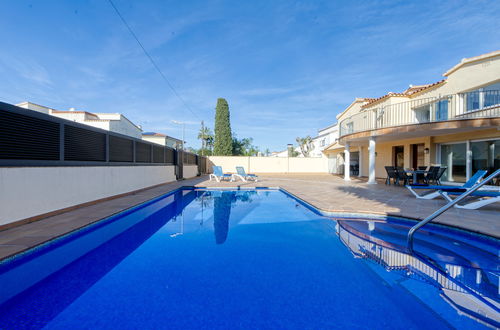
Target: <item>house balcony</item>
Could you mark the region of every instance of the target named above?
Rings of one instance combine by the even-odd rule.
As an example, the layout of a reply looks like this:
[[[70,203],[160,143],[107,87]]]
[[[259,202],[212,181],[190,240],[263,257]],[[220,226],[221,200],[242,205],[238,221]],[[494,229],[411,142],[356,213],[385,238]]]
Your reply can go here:
[[[474,130],[482,128],[498,127],[500,123],[500,90],[487,90],[456,94],[437,97],[423,98],[375,108],[363,111],[343,120],[339,124],[340,143],[360,141],[377,136],[389,138],[394,137],[402,138],[404,137],[446,134],[450,132],[457,132]]]

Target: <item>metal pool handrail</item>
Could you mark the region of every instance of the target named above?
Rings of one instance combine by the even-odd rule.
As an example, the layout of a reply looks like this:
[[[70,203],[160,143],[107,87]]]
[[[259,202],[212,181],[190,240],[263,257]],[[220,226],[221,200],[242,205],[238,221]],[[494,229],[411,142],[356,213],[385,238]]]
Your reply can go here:
[[[413,237],[416,231],[425,225],[430,222],[443,213],[461,201],[476,191],[485,184],[493,179],[500,174],[500,169],[497,169],[496,171],[487,177],[482,181],[478,183],[465,192],[455,199],[445,205],[417,224],[410,229],[408,233],[407,240],[408,248],[411,252],[413,249]]]

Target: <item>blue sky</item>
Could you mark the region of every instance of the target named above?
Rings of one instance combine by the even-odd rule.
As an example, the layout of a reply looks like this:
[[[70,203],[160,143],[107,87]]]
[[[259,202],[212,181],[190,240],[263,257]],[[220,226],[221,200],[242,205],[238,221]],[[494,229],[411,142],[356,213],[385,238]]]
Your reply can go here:
[[[213,129],[214,108],[218,97],[226,97],[230,106],[233,131],[240,137],[251,137],[261,149],[280,150],[300,136],[316,134],[317,130],[335,122],[335,116],[357,97],[378,97],[390,91],[402,91],[410,84],[430,83],[442,79],[442,74],[461,59],[500,49],[500,1],[267,1],[113,1],[169,80],[196,115],[190,114],[154,69],[107,1],[44,1],[2,0],[0,4],[0,41],[0,100],[11,104],[27,100],[62,110],[73,108],[94,112],[120,112],[148,131],[156,131],[179,137],[182,131],[171,120],[185,121],[187,146],[199,147],[196,135],[202,118]]]

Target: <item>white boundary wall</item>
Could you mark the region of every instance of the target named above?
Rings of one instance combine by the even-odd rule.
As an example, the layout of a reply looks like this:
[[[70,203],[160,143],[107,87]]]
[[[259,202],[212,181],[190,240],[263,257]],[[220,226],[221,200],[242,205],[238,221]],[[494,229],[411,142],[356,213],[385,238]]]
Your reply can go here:
[[[184,165],[183,168],[183,178],[187,179],[195,177],[198,175],[198,166],[196,165]]]
[[[312,157],[308,158],[288,157],[258,157],[236,156],[209,156],[209,169],[211,170],[213,165],[222,166],[224,172],[229,173],[235,173],[236,171],[235,167],[240,166],[244,167],[246,172],[259,173],[328,173],[328,158],[324,157]]]
[[[10,167],[0,168],[0,226],[9,223],[80,204],[176,180],[174,166],[114,166],[50,167]]]

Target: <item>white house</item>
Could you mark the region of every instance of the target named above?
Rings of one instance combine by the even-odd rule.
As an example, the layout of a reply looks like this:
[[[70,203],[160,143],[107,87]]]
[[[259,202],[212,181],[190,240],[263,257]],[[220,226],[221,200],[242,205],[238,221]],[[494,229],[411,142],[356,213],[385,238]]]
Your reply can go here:
[[[93,113],[85,111],[77,111],[72,108],[67,111],[63,111],[57,110],[30,102],[23,102],[16,105],[18,106],[27,109],[44,113],[83,124],[110,131],[118,133],[140,139],[142,138],[142,129],[133,123],[123,115],[119,113]]]
[[[289,149],[292,148],[297,153],[298,153],[297,157],[304,157],[301,152],[301,150],[299,146],[293,147],[294,146],[290,144],[287,149],[280,151],[275,151],[270,154],[269,157],[289,157]]]
[[[310,157],[320,157],[324,156],[323,150],[330,145],[338,140],[338,125],[339,124],[335,123],[327,127],[318,130],[318,135],[313,138],[313,148],[310,153]]]
[[[142,134],[142,139],[150,142],[174,148],[180,147],[182,144],[182,140],[177,139],[160,133],[152,132],[145,132],[143,133]]]
[[[342,112],[337,116],[339,131],[339,139],[337,143],[333,143],[323,151],[328,157],[337,158],[337,164],[350,164],[343,172],[347,182],[352,175],[369,177],[368,183],[376,184],[376,178],[386,178],[386,166],[396,167],[409,169],[434,165],[443,168],[441,180],[445,182],[466,182],[477,170],[486,170],[491,173],[500,167],[500,51],[496,51],[464,59],[443,74],[444,79],[426,84],[412,85],[400,92],[389,92],[377,98],[357,98]]]

